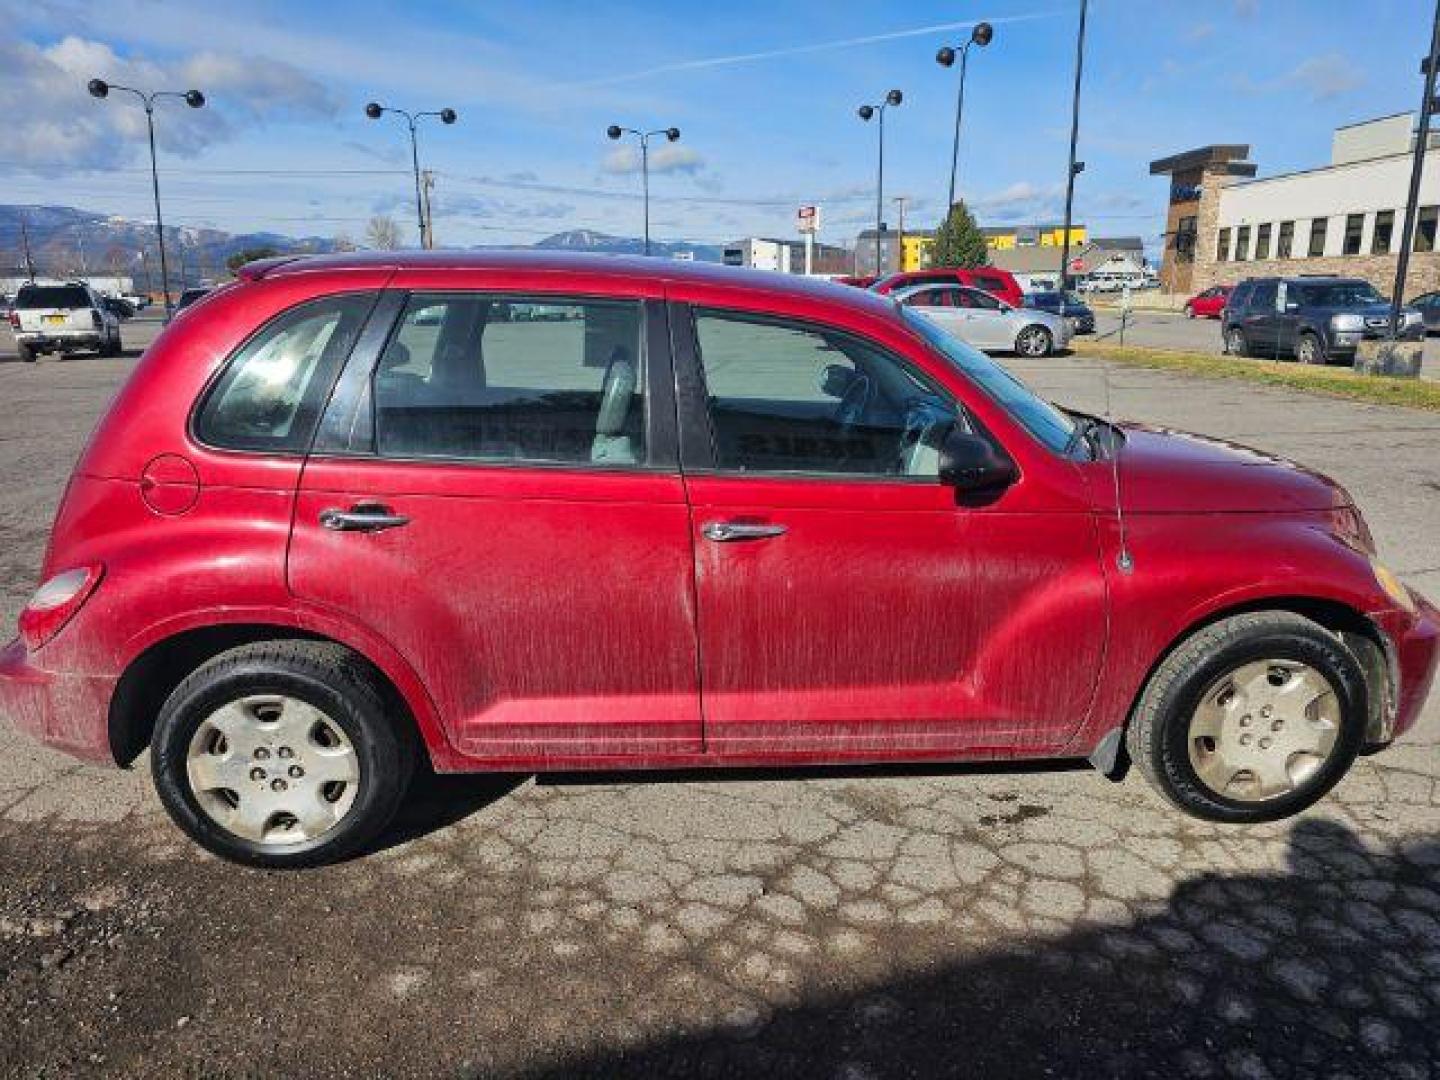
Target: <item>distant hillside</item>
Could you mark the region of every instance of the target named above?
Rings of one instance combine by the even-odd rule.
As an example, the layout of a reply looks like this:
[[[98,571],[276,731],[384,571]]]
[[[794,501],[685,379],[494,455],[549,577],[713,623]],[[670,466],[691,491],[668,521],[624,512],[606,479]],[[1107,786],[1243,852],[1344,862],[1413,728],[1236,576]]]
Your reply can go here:
[[[36,273],[46,276],[69,277],[88,275],[129,274],[144,288],[147,262],[157,289],[159,273],[153,224],[62,206],[0,205],[0,273],[24,266],[21,227],[24,218]],[[286,253],[323,253],[336,250],[334,239],[316,236],[296,237],[267,232],[233,234],[218,230],[166,226],[166,245],[172,288],[225,276],[228,257],[245,250],[267,247]],[[643,253],[643,240],[578,229],[551,235],[534,246],[541,248],[636,254]],[[715,245],[653,240],[651,253],[664,257],[689,252],[696,261],[720,262],[722,249]]]

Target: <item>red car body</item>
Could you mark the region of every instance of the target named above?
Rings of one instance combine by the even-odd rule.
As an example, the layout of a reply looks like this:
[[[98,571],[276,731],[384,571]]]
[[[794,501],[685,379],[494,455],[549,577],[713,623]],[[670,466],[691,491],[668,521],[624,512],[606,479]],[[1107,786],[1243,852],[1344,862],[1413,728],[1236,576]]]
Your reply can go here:
[[[875,281],[869,286],[872,291],[885,295],[910,286],[933,284],[958,284],[980,289],[993,295],[1015,308],[1024,307],[1024,293],[1011,272],[994,267],[971,268],[940,268],[892,273]]]
[[[1213,318],[1220,318],[1233,287],[1228,285],[1217,285],[1205,290],[1186,301],[1183,311],[1188,317]]]
[[[1372,632],[1388,658],[1389,710],[1374,738],[1388,739],[1414,723],[1436,662],[1436,612],[1420,599],[1401,605],[1377,581],[1364,525],[1344,490],[1309,470],[1204,438],[1127,426],[1120,463],[1125,535],[1134,571],[1119,570],[1121,536],[1111,464],[1053,451],[918,333],[894,304],[851,288],[665,261],[519,253],[468,254],[343,255],[252,265],[173,324],[147,352],[83,451],[56,518],[41,580],[81,567],[93,578],[60,610],[33,603],[21,617],[23,635],[0,653],[0,710],[41,740],[89,760],[126,763],[144,746],[159,702],[186,670],[235,643],[298,635],[341,643],[370,662],[409,711],[436,770],[463,771],[1087,756],[1124,722],[1155,663],[1192,629],[1230,613],[1268,606],[1300,610]],[[625,297],[644,302],[651,433],[648,462],[628,469],[401,459],[326,450],[280,454],[214,449],[196,436],[192,413],[231,355],[265,323],[302,303],[331,294],[372,294],[376,304],[330,400],[360,390],[406,294]],[[697,390],[691,313],[698,308],[791,319],[852,334],[899,357],[954,400],[1013,457],[1019,477],[991,499],[962,499],[950,485],[905,478],[749,474],[718,469],[694,423],[706,400]],[[371,534],[322,528],[327,510],[381,503],[409,526]],[[714,523],[759,523],[785,533],[754,544],[711,543]]]

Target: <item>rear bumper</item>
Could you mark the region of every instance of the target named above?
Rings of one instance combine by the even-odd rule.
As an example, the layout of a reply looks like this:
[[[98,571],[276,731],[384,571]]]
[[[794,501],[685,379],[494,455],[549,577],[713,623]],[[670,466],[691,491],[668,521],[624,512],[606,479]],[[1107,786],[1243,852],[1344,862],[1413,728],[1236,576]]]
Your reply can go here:
[[[1426,600],[1417,596],[1417,611],[1412,613],[1396,609],[1370,615],[1386,636],[1390,645],[1391,659],[1396,676],[1393,735],[1403,734],[1415,725],[1432,685],[1440,652],[1440,611]]]
[[[15,335],[16,341],[38,351],[66,351],[98,348],[102,343],[103,339],[101,331],[86,331],[72,334],[34,333],[21,332]]]
[[[114,761],[109,744],[108,721],[109,707],[118,679],[108,677],[75,675],[50,670],[17,638],[0,652],[0,718],[38,741],[89,761],[114,765]]]

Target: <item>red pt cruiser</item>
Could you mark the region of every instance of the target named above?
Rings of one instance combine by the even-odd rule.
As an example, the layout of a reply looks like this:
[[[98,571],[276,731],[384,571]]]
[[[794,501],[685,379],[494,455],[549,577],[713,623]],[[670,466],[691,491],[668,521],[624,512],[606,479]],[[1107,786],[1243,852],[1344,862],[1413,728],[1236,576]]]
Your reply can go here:
[[[1206,438],[1107,423],[1044,403],[992,361],[890,299],[847,287],[657,260],[525,254],[427,254],[268,260],[197,304],[152,346],[92,437],[63,498],[37,590],[0,660],[0,710],[38,738],[88,759],[128,765],[148,745],[159,795],[179,826],[212,852],[247,863],[295,867],[353,854],[387,825],[420,754],[442,772],[1086,757],[1110,774],[1130,759],[1179,808],[1213,820],[1254,823],[1299,811],[1334,786],[1361,750],[1385,744],[1415,721],[1436,663],[1437,612],[1378,563],[1361,514],[1337,484],[1297,466]]]

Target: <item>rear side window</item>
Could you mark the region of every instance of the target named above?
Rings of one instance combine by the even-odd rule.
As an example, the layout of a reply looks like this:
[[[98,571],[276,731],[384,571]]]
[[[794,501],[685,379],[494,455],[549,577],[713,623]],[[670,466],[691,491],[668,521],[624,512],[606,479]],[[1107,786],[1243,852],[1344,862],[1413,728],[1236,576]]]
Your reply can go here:
[[[376,370],[373,388],[378,452],[384,456],[555,463],[628,467],[645,462],[641,308],[639,302],[509,297],[474,293],[412,296]]]
[[[75,286],[25,286],[20,289],[14,304],[16,308],[25,310],[59,308],[67,309],[88,308],[92,305],[89,295],[83,287]]]
[[[354,344],[375,300],[374,294],[364,293],[324,298],[291,309],[269,323],[241,347],[205,399],[194,427],[200,441],[222,449],[298,452],[306,449],[333,381]]]

